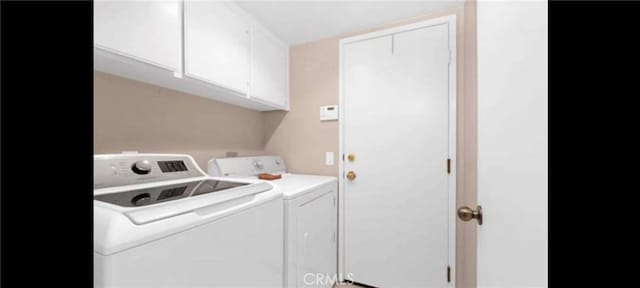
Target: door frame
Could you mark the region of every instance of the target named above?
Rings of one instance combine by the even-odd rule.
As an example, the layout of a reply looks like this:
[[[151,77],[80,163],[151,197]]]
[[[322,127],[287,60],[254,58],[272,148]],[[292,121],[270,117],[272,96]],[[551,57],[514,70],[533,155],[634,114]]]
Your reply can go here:
[[[346,38],[340,39],[339,44],[339,115],[338,120],[339,134],[338,209],[338,264],[338,278],[340,282],[345,281],[345,270],[344,248],[345,244],[344,217],[345,212],[344,197],[344,187],[345,177],[344,164],[345,160],[344,141],[344,85],[343,81],[344,69],[343,49],[346,44],[353,43],[403,32],[439,25],[448,24],[449,32],[449,93],[448,97],[449,113],[449,143],[448,152],[451,163],[449,176],[448,207],[449,214],[448,219],[449,224],[448,231],[448,259],[451,277],[448,287],[455,287],[456,263],[456,199],[457,157],[456,153],[457,143],[457,93],[456,89],[457,81],[456,56],[457,52],[456,39],[456,15],[445,16],[381,30]],[[443,170],[447,164],[443,162]]]

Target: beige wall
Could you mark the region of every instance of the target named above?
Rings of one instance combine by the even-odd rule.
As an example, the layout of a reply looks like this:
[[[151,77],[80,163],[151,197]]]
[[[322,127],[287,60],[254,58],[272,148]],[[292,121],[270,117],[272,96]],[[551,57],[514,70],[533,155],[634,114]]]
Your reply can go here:
[[[237,152],[241,155],[255,155],[262,154],[263,144],[263,117],[261,112],[255,111],[160,87],[99,72],[94,72],[94,154],[118,153],[124,150],[132,150],[141,152],[184,153],[192,155],[205,171],[208,159],[213,156],[224,157],[227,151]]]
[[[458,150],[459,159],[458,164],[463,173],[458,175],[457,184],[459,190],[457,194],[457,206],[467,206],[475,208],[477,203],[477,37],[476,14],[476,0],[467,0],[464,7],[464,48],[461,52],[464,59],[463,70],[463,94],[458,96],[459,106],[459,115],[458,136],[459,145]],[[457,219],[457,235],[461,241],[457,241],[458,265],[462,265],[462,271],[458,271],[456,280],[462,284],[458,287],[477,287],[477,272],[477,227],[475,222],[467,223]]]
[[[421,16],[361,32],[348,34],[294,46],[290,50],[290,105],[291,112],[265,112],[265,151],[282,155],[292,172],[338,176],[337,160],[338,154],[338,125],[336,121],[326,122],[319,122],[319,106],[338,104],[339,42],[341,38],[406,24],[453,14],[457,15],[457,54],[458,144],[457,151],[458,159],[457,192],[458,206],[467,205],[474,207],[476,195],[476,130],[475,55],[475,2],[467,2],[464,7],[435,14]],[[456,275],[457,287],[476,287],[476,226],[458,221],[457,229],[457,271]],[[327,150],[336,154],[336,165],[327,167],[324,163],[324,154]]]
[[[290,48],[290,109],[289,113],[279,112],[265,112],[265,150],[269,153],[279,154],[283,156],[289,170],[293,172],[337,176],[338,132],[338,121],[319,122],[319,107],[323,105],[332,105],[338,103],[338,38],[332,38]],[[334,166],[326,166],[324,161],[325,152],[334,152],[336,159]]]

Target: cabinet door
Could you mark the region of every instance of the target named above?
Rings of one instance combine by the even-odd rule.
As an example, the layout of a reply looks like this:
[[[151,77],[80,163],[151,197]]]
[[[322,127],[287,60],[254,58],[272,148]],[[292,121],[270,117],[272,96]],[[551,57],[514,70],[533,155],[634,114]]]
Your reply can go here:
[[[182,26],[181,1],[95,1],[94,6],[94,43],[96,47],[173,71],[181,72],[182,46]]]
[[[289,99],[288,92],[288,46],[273,36],[263,28],[258,25],[254,25],[252,32],[252,43],[251,90],[251,97],[261,100],[279,107],[287,108]]]
[[[244,16],[238,13],[228,4],[219,2],[185,1],[184,5],[185,21],[185,75],[223,87],[246,95],[248,91],[250,52],[250,23]]]

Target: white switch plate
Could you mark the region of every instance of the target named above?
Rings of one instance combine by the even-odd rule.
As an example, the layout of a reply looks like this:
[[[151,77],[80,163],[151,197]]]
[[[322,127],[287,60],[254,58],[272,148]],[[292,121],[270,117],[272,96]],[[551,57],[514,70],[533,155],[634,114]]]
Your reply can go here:
[[[321,106],[320,109],[320,121],[324,121],[337,120],[338,118],[338,106],[336,105],[330,105],[328,106]]]
[[[325,157],[325,164],[328,166],[333,166],[334,164],[334,153],[332,152],[326,152]]]

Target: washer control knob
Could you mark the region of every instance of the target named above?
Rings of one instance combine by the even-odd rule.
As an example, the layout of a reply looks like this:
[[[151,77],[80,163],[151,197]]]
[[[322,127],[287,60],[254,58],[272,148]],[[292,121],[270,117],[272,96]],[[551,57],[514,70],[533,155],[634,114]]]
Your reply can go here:
[[[135,206],[141,206],[149,204],[151,197],[149,193],[144,193],[136,195],[132,198],[131,203]]]
[[[256,160],[254,163],[255,168],[260,170],[263,169],[264,166],[261,160]]]
[[[132,169],[133,172],[140,175],[144,175],[150,173],[152,166],[151,168],[151,163],[147,160],[140,160],[142,161],[138,161],[133,164]]]

